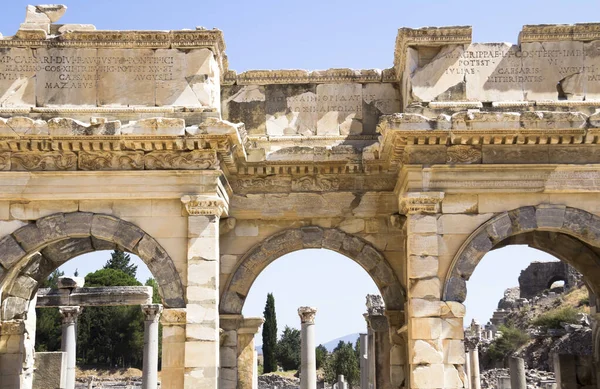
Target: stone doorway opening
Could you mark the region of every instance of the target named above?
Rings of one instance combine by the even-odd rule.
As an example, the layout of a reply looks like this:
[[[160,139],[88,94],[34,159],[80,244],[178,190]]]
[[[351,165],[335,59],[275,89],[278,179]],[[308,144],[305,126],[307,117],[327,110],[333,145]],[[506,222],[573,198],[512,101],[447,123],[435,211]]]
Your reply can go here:
[[[229,384],[250,388],[253,378],[248,376],[247,372],[253,369],[242,365],[243,350],[248,350],[248,343],[258,331],[259,325],[252,328],[252,335],[248,337],[248,319],[243,316],[242,312],[253,284],[272,262],[286,262],[285,255],[299,256],[308,255],[313,256],[317,253],[325,253],[342,262],[352,260],[363,269],[356,268],[363,278],[368,280],[376,292],[382,296],[385,307],[385,314],[379,313],[385,323],[377,326],[377,330],[382,332],[379,348],[380,352],[372,359],[379,368],[373,368],[381,383],[381,387],[401,386],[404,381],[404,362],[405,342],[398,334],[398,329],[404,324],[404,291],[386,258],[368,242],[339,230],[316,227],[304,227],[299,229],[285,230],[271,236],[251,249],[240,261],[222,292],[221,307],[221,325],[226,338],[221,344],[221,372],[226,371],[226,376],[235,377],[235,382],[221,382],[221,387],[225,387]],[[353,304],[358,307],[357,316],[364,313],[365,293],[358,293]],[[318,284],[305,280],[303,287],[299,287],[298,294],[302,295],[305,288],[319,288]],[[330,269],[330,277],[336,277],[335,269]],[[293,313],[299,307],[291,307]],[[223,355],[231,355],[225,361]],[[279,300],[279,305],[286,302]],[[330,289],[323,288],[324,293]]]
[[[465,242],[454,259],[447,273],[443,291],[445,300],[465,302],[470,280],[483,258],[491,253],[522,245],[542,251],[561,261],[560,262],[534,263],[520,273],[519,283],[528,289],[521,288],[520,295],[514,302],[516,315],[499,308],[494,314],[490,323],[485,326],[473,321],[465,333],[467,354],[467,367],[471,387],[479,388],[478,369],[480,365],[476,359],[483,355],[478,349],[482,344],[491,343],[490,349],[502,342],[506,345],[509,335],[514,339],[523,336],[522,342],[512,351],[525,353],[532,344],[541,343],[547,338],[553,344],[540,352],[546,359],[541,362],[546,369],[554,371],[558,385],[574,387],[595,386],[597,381],[598,357],[596,306],[600,268],[598,236],[599,218],[579,209],[562,206],[543,205],[536,207],[525,207],[500,214],[480,226]],[[563,280],[569,288],[581,289],[581,296],[574,304],[569,294],[561,295],[548,289],[556,280]],[[584,306],[579,313],[566,303]],[[496,324],[502,324],[498,335]],[[505,363],[510,359],[507,353]],[[506,266],[500,262],[499,267]]]

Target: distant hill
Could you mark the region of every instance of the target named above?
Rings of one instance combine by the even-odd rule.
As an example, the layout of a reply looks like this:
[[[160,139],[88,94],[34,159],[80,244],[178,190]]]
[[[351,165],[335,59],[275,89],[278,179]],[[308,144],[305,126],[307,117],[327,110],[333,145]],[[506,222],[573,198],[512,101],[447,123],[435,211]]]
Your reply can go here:
[[[359,337],[361,335],[358,333],[354,333],[335,339],[323,344],[328,351],[331,352],[335,349],[340,341],[349,342],[353,344],[354,345]]]
[[[356,342],[357,338],[359,338],[359,333],[353,333],[327,342],[323,344],[329,352],[332,352],[335,348],[338,345],[339,341],[350,342],[354,345]],[[262,346],[256,346],[255,348],[258,354],[262,356]]]

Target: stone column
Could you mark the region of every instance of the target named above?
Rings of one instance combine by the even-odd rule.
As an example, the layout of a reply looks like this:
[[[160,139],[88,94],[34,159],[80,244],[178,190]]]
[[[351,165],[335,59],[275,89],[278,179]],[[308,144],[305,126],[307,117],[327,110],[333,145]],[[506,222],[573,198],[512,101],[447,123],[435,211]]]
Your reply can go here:
[[[58,308],[62,317],[62,331],[61,350],[67,353],[67,370],[66,389],[75,389],[76,362],[76,341],[77,337],[76,326],[77,319],[82,310],[80,306],[64,306]]]
[[[390,354],[391,347],[389,333],[388,319],[385,315],[385,310],[383,300],[380,295],[367,295],[367,312],[366,317],[369,334],[368,342],[369,350],[368,366],[369,380],[368,384],[370,389],[391,389]]]
[[[308,307],[301,307],[297,310],[301,320],[301,370],[300,389],[316,389],[316,384],[317,380],[316,373],[315,335],[314,328],[314,319],[317,311],[316,308]]]
[[[255,357],[255,344],[254,340],[255,336],[258,332],[260,327],[264,322],[264,318],[244,318],[241,322],[237,337],[238,342],[237,349],[237,372],[238,376],[237,389],[253,389],[255,378],[255,373],[257,361]]]
[[[465,339],[466,348],[469,350],[469,358],[470,364],[469,368],[470,374],[470,389],[481,389],[480,369],[479,364],[479,359],[478,344],[480,339],[476,337]]]
[[[368,358],[369,360],[368,351],[368,335],[361,333],[360,336],[360,389],[368,389]]]
[[[184,381],[185,366],[184,368],[186,333],[185,329],[187,320],[185,308],[168,308],[163,310],[159,320],[162,325],[162,353],[163,357],[161,365],[161,389],[179,389],[183,387]]]
[[[159,318],[164,306],[160,304],[147,304],[141,306],[142,311],[144,314],[144,339],[143,362],[142,389],[156,389],[158,384],[158,370],[159,348]]]
[[[188,214],[187,286],[185,361],[185,367],[184,388],[217,389],[218,385],[220,355],[219,344],[220,332],[218,308],[219,304],[219,217],[226,211],[227,203],[217,196],[187,195],[181,199]]]
[[[524,361],[523,358],[513,357],[509,357],[509,371],[510,375],[511,389],[527,389],[526,380]]]
[[[465,387],[466,389],[470,389],[471,388],[470,379],[471,375],[470,362],[470,355],[468,349],[467,349],[465,353],[465,374],[467,378],[467,380],[465,380]]]

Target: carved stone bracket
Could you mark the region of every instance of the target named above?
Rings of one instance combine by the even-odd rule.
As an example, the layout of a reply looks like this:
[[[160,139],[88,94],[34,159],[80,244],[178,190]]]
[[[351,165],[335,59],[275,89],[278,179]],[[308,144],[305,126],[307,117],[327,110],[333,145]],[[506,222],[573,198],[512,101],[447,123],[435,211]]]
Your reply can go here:
[[[219,197],[213,197],[202,195],[186,195],[181,198],[181,200],[184,205],[189,216],[208,216],[213,215],[219,217],[225,213],[227,213],[228,205],[225,200]]]
[[[400,200],[400,207],[404,213],[410,214],[429,213],[439,213],[441,203],[444,197],[444,192],[409,192]]]
[[[298,313],[300,317],[301,321],[301,323],[305,323],[314,324],[314,320],[316,315],[317,309],[312,307],[302,307],[298,308]]]

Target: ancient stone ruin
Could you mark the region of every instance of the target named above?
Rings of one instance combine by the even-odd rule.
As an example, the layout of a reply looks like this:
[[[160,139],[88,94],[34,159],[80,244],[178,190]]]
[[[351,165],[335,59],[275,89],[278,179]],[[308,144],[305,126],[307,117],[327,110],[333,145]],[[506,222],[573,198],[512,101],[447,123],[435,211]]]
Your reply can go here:
[[[526,244],[554,255],[580,272],[593,295],[600,291],[600,209],[597,202],[600,189],[600,24],[524,26],[516,44],[472,44],[471,27],[400,28],[393,51],[394,63],[390,69],[261,70],[236,73],[226,57],[224,35],[220,30],[138,31],[100,31],[90,24],[58,24],[65,6],[30,6],[18,32],[0,38],[0,377],[2,388],[30,388],[34,373],[35,299],[39,283],[64,262],[88,251],[118,249],[139,255],[158,282],[163,306],[162,388],[249,389],[257,383],[250,338],[258,331],[260,318],[244,318],[241,312],[252,283],[265,267],[286,253],[307,248],[333,249],[361,265],[377,284],[386,313],[373,318],[371,336],[389,341],[374,357],[383,369],[373,382],[377,388],[465,388],[468,384],[463,326],[467,282],[481,258],[492,249],[511,244]]]

